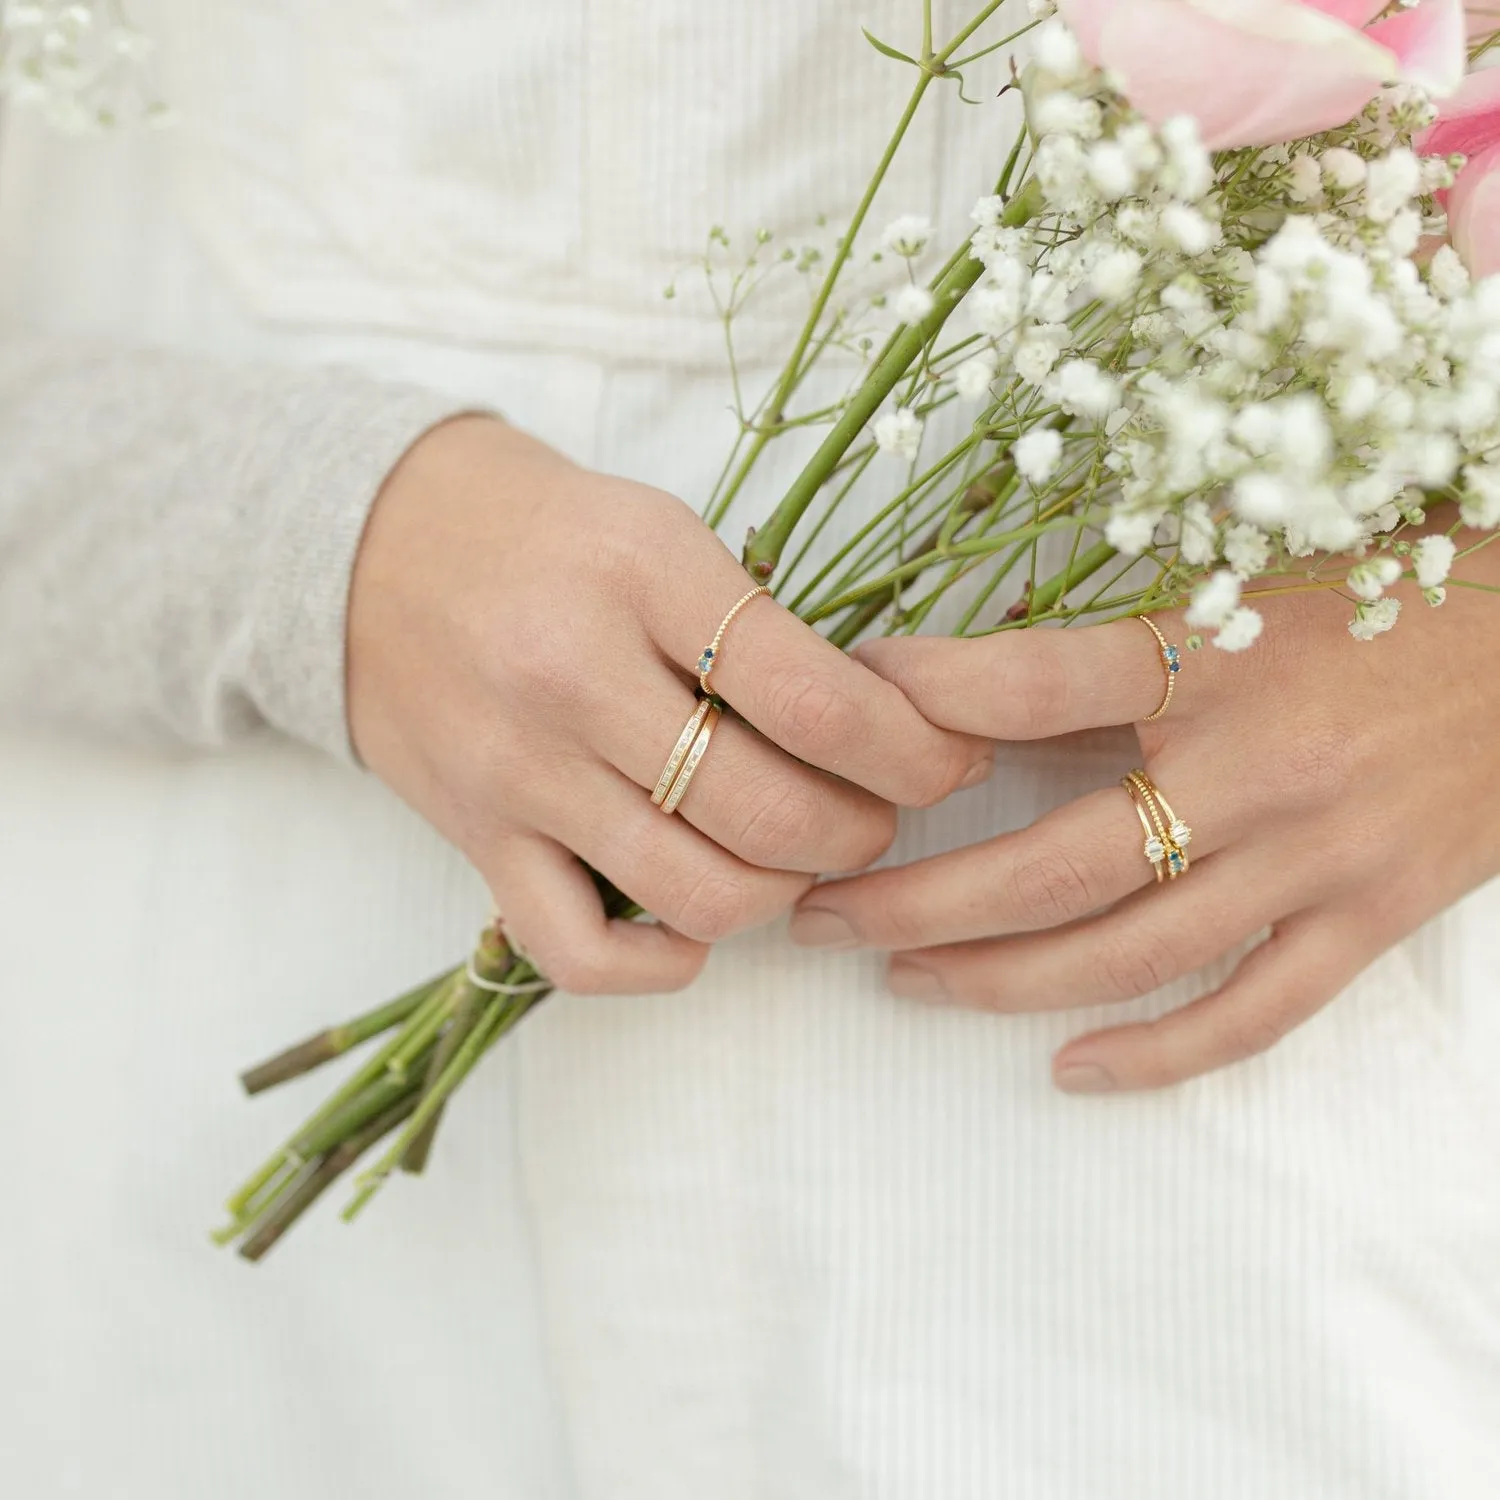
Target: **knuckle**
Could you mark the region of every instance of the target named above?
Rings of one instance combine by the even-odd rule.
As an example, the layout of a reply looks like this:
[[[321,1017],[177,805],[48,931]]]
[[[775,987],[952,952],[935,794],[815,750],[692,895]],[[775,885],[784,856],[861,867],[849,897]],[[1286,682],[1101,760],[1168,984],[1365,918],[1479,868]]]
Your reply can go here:
[[[907,774],[901,800],[903,804],[915,808],[931,807],[943,801],[957,788],[965,767],[956,748],[947,755],[937,754],[914,758]]]
[[[674,928],[688,937],[704,942],[714,942],[725,938],[745,925],[748,911],[748,894],[743,879],[715,867],[702,872],[684,888],[669,919]]]
[[[1010,876],[1011,893],[1015,908],[1025,921],[1038,927],[1054,926],[1084,914],[1095,907],[1093,879],[1080,861],[1061,849],[1046,849],[1030,853],[1016,864]]]
[[[1177,968],[1172,953],[1161,939],[1140,932],[1109,939],[1098,951],[1096,982],[1099,990],[1106,998],[1124,1000],[1147,995],[1160,988],[1176,976]]]
[[[735,851],[750,863],[774,868],[783,867],[794,850],[806,843],[818,820],[819,800],[810,788],[794,780],[777,779],[774,785],[769,779],[755,788],[738,811],[738,832],[735,838]]]
[[[820,674],[794,674],[786,678],[773,693],[771,715],[777,740],[786,747],[820,761],[836,760],[840,752],[860,728],[860,716],[857,706],[844,689],[828,677]]]

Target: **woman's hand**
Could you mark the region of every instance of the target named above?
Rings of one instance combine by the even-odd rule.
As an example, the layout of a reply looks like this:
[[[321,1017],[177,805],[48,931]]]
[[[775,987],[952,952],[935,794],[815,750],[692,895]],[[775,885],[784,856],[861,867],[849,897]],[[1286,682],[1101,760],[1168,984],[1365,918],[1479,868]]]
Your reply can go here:
[[[1495,782],[1500,729],[1500,598],[1456,585],[1437,609],[1404,584],[1404,614],[1392,632],[1366,644],[1349,638],[1350,603],[1322,591],[1259,596],[1265,634],[1245,655],[1185,651],[1169,712],[1137,727],[1145,769],[1192,831],[1189,873],[1158,886],[1128,793],[1106,786],[1018,832],[912,865],[818,886],[802,901],[791,932],[800,942],[893,948],[890,983],[898,995],[1004,1011],[1046,1010],[1133,999],[1194,971],[1270,927],[1223,988],[1159,1020],[1098,1031],[1073,1041],[1054,1059],[1055,1082],[1073,1091],[1152,1088],[1260,1053],[1321,1007],[1387,948],[1500,869],[1500,795]],[[1096,628],[1003,633],[978,640],[890,639],[860,648],[861,660],[894,682],[933,723],[1000,740],[1031,740],[1144,719],[1162,700],[1161,650],[1144,624],[1127,619]],[[1457,577],[1490,586],[1500,581],[1500,547],[1459,562]],[[1169,641],[1183,640],[1178,619],[1154,616]]]
[[[773,917],[806,891],[815,872],[857,869],[880,855],[894,835],[894,803],[927,804],[988,773],[988,745],[931,727],[894,686],[839,652],[769,599],[756,599],[732,622],[712,684],[747,722],[725,715],[677,814],[665,817],[649,796],[695,704],[693,663],[750,581],[726,548],[680,500],[637,484],[588,472],[497,420],[474,417],[447,422],[420,440],[389,478],[375,507],[353,576],[349,631],[349,715],[355,747],[367,765],[466,854],[488,881],[509,930],[549,978],[570,991],[648,991],[681,987],[701,968],[707,943]],[[608,921],[582,859],[655,915],[663,925]]]

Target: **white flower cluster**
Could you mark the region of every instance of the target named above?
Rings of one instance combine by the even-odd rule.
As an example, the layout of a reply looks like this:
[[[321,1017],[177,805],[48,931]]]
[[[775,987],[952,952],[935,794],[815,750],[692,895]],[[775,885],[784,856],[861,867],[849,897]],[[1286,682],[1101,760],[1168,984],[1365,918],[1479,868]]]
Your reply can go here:
[[[53,126],[69,134],[90,134],[109,128],[129,113],[157,126],[168,123],[172,112],[150,93],[145,68],[153,49],[149,38],[125,19],[121,5],[77,0],[14,0],[0,6],[0,90],[17,102],[39,107]]]
[[[1006,225],[1001,199],[979,201],[971,247],[986,269],[966,304],[979,347],[947,373],[960,398],[1001,401],[1030,428],[1011,451],[1016,471],[1037,491],[1068,476],[1103,476],[1088,494],[1110,544],[1127,556],[1163,547],[1178,587],[1193,587],[1190,621],[1227,650],[1245,649],[1260,632],[1260,618],[1241,598],[1241,584],[1292,557],[1354,556],[1346,587],[1356,601],[1351,633],[1366,639],[1392,626],[1399,606],[1384,592],[1408,572],[1436,604],[1455,553],[1445,536],[1397,546],[1390,534],[1418,521],[1431,497],[1455,496],[1467,525],[1500,529],[1500,278],[1473,286],[1455,253],[1444,246],[1420,270],[1413,252],[1435,223],[1434,194],[1453,180],[1449,162],[1418,159],[1408,143],[1431,115],[1423,96],[1389,89],[1355,124],[1309,143],[1209,156],[1185,117],[1154,128],[1132,114],[1104,77],[1086,66],[1071,34],[1054,18],[1039,28],[1025,90],[1042,206],[1022,228]]]

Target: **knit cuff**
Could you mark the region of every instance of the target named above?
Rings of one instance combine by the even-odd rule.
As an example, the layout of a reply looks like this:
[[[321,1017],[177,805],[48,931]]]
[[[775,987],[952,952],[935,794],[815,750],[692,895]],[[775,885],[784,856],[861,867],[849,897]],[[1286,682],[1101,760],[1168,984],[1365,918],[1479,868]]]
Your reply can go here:
[[[382,485],[406,452],[425,434],[446,420],[476,411],[474,405],[411,387],[378,385],[358,376],[322,371],[289,394],[277,519],[254,607],[246,687],[260,714],[273,726],[350,763],[358,763],[349,732],[346,697],[347,616],[353,568],[369,514]]]

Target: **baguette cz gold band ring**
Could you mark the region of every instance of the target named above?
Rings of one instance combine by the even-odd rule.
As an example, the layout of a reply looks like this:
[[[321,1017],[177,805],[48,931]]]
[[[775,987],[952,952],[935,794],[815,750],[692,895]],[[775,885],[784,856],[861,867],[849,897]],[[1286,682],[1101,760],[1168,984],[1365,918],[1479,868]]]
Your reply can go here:
[[[1169,643],[1160,629],[1149,616],[1141,615],[1135,617],[1150,630],[1158,644],[1165,677],[1164,694],[1157,708],[1141,722],[1150,722],[1160,719],[1168,709],[1174,692],[1176,679],[1181,667],[1180,653],[1177,647]]]
[[[758,585],[737,601],[724,616],[711,642],[702,652],[696,664],[700,688],[706,696],[713,691],[709,684],[709,677],[720,656],[724,639],[731,624],[741,611],[756,598],[771,593],[767,585]]]
[[[652,796],[652,805],[661,806],[665,802],[693,746],[705,719],[714,705],[705,698],[699,704],[683,729],[654,789]]]
[[[1146,836],[1143,853],[1152,866],[1158,883],[1185,875],[1190,867],[1186,849],[1192,838],[1192,828],[1178,817],[1160,790],[1143,769],[1136,769],[1123,778],[1121,784],[1130,796]]]
[[[716,704],[710,703],[690,749],[678,772],[664,801],[660,804],[662,812],[669,815],[673,814],[684,797],[722,717],[721,711]]]

